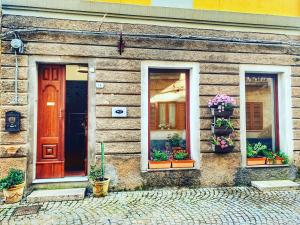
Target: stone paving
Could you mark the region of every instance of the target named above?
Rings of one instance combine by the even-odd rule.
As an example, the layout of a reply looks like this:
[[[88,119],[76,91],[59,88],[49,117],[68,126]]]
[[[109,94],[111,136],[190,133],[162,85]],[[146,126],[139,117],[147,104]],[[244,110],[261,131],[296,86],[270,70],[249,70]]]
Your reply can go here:
[[[300,190],[286,191],[260,192],[253,188],[245,187],[234,187],[232,188],[212,188],[190,189],[160,189],[148,191],[120,192],[115,192],[104,198],[98,198],[88,197],[83,200],[77,201],[46,202],[41,204],[41,208],[37,214],[22,216],[17,216],[13,215],[14,210],[19,206],[32,205],[25,202],[19,204],[5,205],[0,205],[0,218],[1,224],[44,224],[118,224],[122,225],[137,224],[156,224],[154,225],[167,224],[173,225],[180,224],[291,224],[300,224]]]

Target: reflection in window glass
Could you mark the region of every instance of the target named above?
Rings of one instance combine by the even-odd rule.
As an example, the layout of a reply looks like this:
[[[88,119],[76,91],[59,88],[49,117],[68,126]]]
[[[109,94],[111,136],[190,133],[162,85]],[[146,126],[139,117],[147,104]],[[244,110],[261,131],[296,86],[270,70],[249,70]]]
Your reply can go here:
[[[267,145],[269,149],[275,150],[278,145],[276,128],[277,118],[276,120],[277,114],[276,115],[277,101],[276,102],[277,95],[277,75],[267,75],[247,74],[246,77],[246,129],[247,143],[256,143],[260,142],[263,144]]]
[[[182,151],[188,151],[186,147],[186,104],[187,100],[186,89],[187,77],[188,75],[186,71],[170,70],[150,70],[149,75],[149,111],[150,149],[150,156],[154,150],[166,151],[171,159],[174,153],[173,150],[176,147]]]

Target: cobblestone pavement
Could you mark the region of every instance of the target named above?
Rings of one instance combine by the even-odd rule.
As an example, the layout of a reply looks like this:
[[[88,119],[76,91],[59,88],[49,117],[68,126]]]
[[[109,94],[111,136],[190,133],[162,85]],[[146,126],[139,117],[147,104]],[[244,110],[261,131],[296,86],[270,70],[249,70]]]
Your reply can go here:
[[[14,210],[19,206],[30,205],[25,203],[9,205],[0,205],[0,216],[1,224],[68,224],[119,224],[123,225],[132,224],[168,224],[172,225],[179,224],[287,224],[300,224],[300,191],[279,191],[262,193],[253,188],[241,187],[236,187],[232,188],[212,188],[190,189],[162,189],[147,191],[121,192],[110,193],[106,198],[96,198],[88,197],[80,201],[46,202],[41,204],[41,208],[37,214],[22,216],[13,215]]]

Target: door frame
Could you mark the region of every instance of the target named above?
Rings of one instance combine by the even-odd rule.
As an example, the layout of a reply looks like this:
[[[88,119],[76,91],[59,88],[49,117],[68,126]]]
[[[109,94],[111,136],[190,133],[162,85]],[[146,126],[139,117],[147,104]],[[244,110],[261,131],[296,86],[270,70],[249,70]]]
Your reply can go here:
[[[92,118],[96,119],[96,73],[95,75],[96,67],[96,61],[94,58],[86,59],[88,58],[68,57],[46,56],[29,56],[28,61],[29,61],[28,66],[28,113],[29,125],[28,140],[29,144],[28,148],[27,175],[27,183],[39,183],[39,181],[43,180],[43,182],[52,182],[58,179],[62,180],[66,178],[62,178],[36,179],[36,168],[37,146],[37,126],[38,104],[38,64],[59,64],[63,65],[74,64],[86,64],[88,67],[88,110],[88,122],[87,159],[87,166],[89,171],[89,164],[94,164],[95,160],[96,144],[96,126]],[[69,182],[73,179],[71,177],[67,177]],[[74,177],[74,181],[79,179],[78,177]]]

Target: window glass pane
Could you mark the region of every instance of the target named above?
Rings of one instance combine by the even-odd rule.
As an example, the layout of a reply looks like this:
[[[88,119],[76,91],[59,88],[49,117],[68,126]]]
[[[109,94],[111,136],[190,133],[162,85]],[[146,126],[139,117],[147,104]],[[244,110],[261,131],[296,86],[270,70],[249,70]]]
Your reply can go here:
[[[186,151],[186,122],[185,124],[186,112],[185,108],[186,106],[186,72],[175,70],[150,70],[149,74],[149,88],[150,100],[149,104],[150,110],[149,109],[150,143],[150,157],[154,150],[166,151],[171,159],[172,157],[174,147]],[[156,117],[157,123],[153,121]],[[157,105],[157,107],[153,106]]]
[[[276,141],[276,109],[275,92],[277,89],[275,86],[277,77],[274,75],[247,75],[246,78],[246,129],[247,143],[251,143],[251,144],[260,142],[263,144],[267,145],[269,149],[275,150],[277,144]]]

